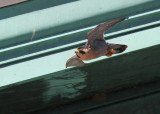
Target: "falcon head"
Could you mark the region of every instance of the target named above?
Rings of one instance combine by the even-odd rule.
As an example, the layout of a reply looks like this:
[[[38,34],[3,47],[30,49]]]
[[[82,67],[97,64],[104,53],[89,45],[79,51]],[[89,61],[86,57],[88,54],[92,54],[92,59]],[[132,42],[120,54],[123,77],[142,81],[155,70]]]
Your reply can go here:
[[[81,58],[81,56],[85,55],[89,50],[85,48],[83,46],[81,47],[76,48],[75,52],[78,57]]]

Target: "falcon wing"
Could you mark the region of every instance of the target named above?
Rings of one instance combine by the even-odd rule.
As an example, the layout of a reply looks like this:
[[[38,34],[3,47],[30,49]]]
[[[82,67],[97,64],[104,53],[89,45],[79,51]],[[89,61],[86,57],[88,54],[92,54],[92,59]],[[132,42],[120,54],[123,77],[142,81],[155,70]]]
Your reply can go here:
[[[85,65],[85,64],[82,60],[77,57],[77,55],[74,56],[67,60],[66,64],[66,68],[72,66],[78,66]]]
[[[109,28],[122,21],[126,19],[127,18],[120,18],[122,19],[117,19],[112,21],[106,22],[100,24],[95,28],[89,32],[88,32],[87,36],[88,40],[88,43],[91,45],[94,41],[94,40],[98,39],[99,40],[104,40],[104,39],[103,35],[105,31],[109,29]]]

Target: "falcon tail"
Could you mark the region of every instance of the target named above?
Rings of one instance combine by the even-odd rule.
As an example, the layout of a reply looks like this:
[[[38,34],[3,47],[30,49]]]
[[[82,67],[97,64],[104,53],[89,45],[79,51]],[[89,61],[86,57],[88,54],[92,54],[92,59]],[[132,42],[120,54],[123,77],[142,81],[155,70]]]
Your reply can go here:
[[[109,44],[110,49],[113,49],[114,50],[114,54],[123,52],[124,51],[125,51],[128,46],[127,45],[117,44]]]

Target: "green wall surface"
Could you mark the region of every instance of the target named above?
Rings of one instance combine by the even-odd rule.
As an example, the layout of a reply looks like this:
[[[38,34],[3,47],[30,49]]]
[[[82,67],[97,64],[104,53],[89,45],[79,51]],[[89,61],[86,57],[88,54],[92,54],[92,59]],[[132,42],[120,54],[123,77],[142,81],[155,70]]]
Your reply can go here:
[[[1,76],[0,85],[3,86],[13,83],[14,83],[26,80],[32,78],[38,77],[42,75],[54,72],[60,71],[66,69],[65,66],[67,59],[74,55],[74,49],[67,51],[49,55],[35,59],[20,63],[13,65],[8,66],[3,68],[1,68],[0,72]],[[158,27],[151,29],[142,31],[119,37],[114,39],[108,40],[108,42],[115,43],[125,44],[129,46],[127,50],[123,53],[127,53],[144,48],[156,45],[158,45],[160,41],[159,36],[159,27]],[[106,57],[101,57],[99,58],[89,62],[97,61],[103,59],[109,59]]]
[[[85,0],[77,1],[59,5],[54,7],[48,6],[48,8],[40,9],[42,10],[37,10],[33,8],[36,4],[35,0],[30,0],[32,1],[22,3],[21,5],[25,6],[27,5],[29,7],[23,7],[22,10],[28,10],[31,6],[32,12],[25,13],[11,17],[6,18],[1,20],[0,23],[1,28],[2,28],[0,32],[1,36],[0,41],[0,45],[1,49],[26,42],[30,42],[33,40],[35,40],[61,33],[82,28],[108,20],[109,20],[122,17],[129,17],[129,16],[145,12],[156,9],[158,9],[160,5],[159,6],[160,1],[156,0],[121,0],[121,2],[118,2],[118,0],[114,0],[111,2],[106,1],[108,0],[103,0],[99,1],[95,0]],[[2,8],[0,14],[3,15],[8,15],[15,12],[13,8],[15,7],[5,7],[7,8]],[[3,14],[6,10],[10,11],[9,14]],[[43,4],[42,0],[39,4]],[[51,2],[52,5],[55,2]],[[17,7],[20,7],[19,4]],[[48,0],[49,4],[50,0]],[[65,42],[68,43],[70,42]]]
[[[160,44],[159,34],[160,18],[160,0],[120,0],[114,0],[110,1],[106,0],[81,0],[57,1],[45,0],[47,2],[35,0],[28,0],[30,1],[0,9],[0,24],[1,28],[0,33],[1,34],[0,41],[0,102],[0,113],[14,113],[25,113],[51,106],[55,107],[60,105],[87,98],[99,92],[108,92],[108,93],[126,88],[157,81],[160,79],[160,65],[159,54]],[[124,17],[128,17],[130,18],[118,24],[105,33],[105,38],[108,42],[128,45],[127,50],[123,53],[115,55],[111,57],[101,57],[91,61],[86,61],[87,65],[73,68],[65,68],[66,61],[74,55],[74,49],[87,41],[86,36],[87,32],[102,22]]]

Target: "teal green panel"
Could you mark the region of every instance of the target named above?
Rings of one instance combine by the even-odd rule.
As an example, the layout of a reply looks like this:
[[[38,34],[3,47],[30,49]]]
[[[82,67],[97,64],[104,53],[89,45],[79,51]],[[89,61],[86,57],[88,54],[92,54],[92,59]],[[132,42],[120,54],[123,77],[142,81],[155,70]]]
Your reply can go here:
[[[0,57],[1,55],[0,61],[2,61],[19,57],[41,51],[49,49],[54,49],[52,48],[59,47],[57,50],[53,51],[52,52],[52,53],[56,53],[67,50],[72,48],[76,48],[78,45],[82,45],[83,44],[73,45],[67,48],[61,49],[60,45],[61,46],[66,44],[70,44],[79,40],[85,40],[87,32],[93,28],[94,27],[87,27],[89,28],[81,29],[77,30],[68,32],[63,34],[53,36],[45,38],[45,39],[29,42],[21,45],[11,47],[3,49],[0,50]],[[154,12],[149,12],[146,14],[140,15],[136,17],[132,18],[132,17],[129,19],[121,23],[120,23],[106,32],[108,33],[106,34],[116,32],[120,30],[126,30],[121,33],[119,31],[119,35],[107,35],[109,36],[105,38],[107,39],[111,39],[121,35],[128,34],[129,34],[136,31],[140,31],[144,29],[148,29],[149,28],[147,24],[159,21],[160,15],[160,14],[159,10],[155,10]],[[160,23],[158,23],[150,25],[151,27],[160,25]],[[47,55],[48,51],[46,54]],[[115,34],[117,33],[113,33]],[[60,50],[58,50],[59,48]],[[142,27],[139,27],[140,26]],[[44,54],[45,56],[45,53]]]
[[[81,28],[83,28],[90,25],[97,24],[104,21],[122,17],[126,17],[137,14],[152,10],[159,8],[160,4],[159,3],[160,1],[142,0],[121,0],[121,2],[117,2],[117,0],[112,1],[112,2],[105,0],[98,1],[96,0],[82,0],[80,1],[72,2],[53,7],[51,7],[41,10],[20,15],[14,16],[16,17],[11,17],[6,19],[2,19],[0,22],[1,29],[0,34],[1,34],[0,41],[0,47],[3,48],[10,46],[16,45],[21,43],[28,42],[56,34],[64,33],[64,32],[73,30]],[[107,7],[108,3],[110,7]],[[92,5],[89,4],[92,3]],[[30,4],[32,3],[31,1]]]
[[[160,101],[160,93],[158,92],[154,94],[151,94],[147,95],[132,99],[121,102],[120,102],[110,105],[103,106],[99,108],[95,107],[97,108],[90,109],[87,111],[81,112],[81,114],[107,114],[105,113],[110,114],[117,114],[117,111],[120,114],[159,114],[160,112],[160,107],[159,109],[160,105],[159,103]]]
[[[121,55],[107,59],[95,62],[82,67],[78,67],[67,69],[61,71],[39,76],[39,77],[6,86],[0,88],[0,97],[1,101],[0,108],[1,108],[0,112],[5,113],[9,111],[16,113],[31,111],[50,106],[54,107],[57,106],[84,98],[86,98],[90,96],[101,92],[105,92],[109,93],[111,92],[120,90],[129,87],[136,87],[140,84],[150,83],[156,81],[160,80],[160,73],[159,69],[160,65],[160,59],[156,59],[160,57],[159,48],[160,50],[160,45],[153,46],[126,54]],[[7,76],[8,79],[13,77],[17,75],[13,75],[11,76]],[[36,67],[43,67],[43,61],[40,66]],[[36,72],[42,72],[37,69]],[[25,72],[20,76],[23,77]],[[19,72],[20,71],[23,70],[19,68]],[[18,104],[24,104],[19,106]],[[10,110],[7,108],[10,107]],[[34,70],[36,69],[31,69]]]
[[[160,23],[160,0],[121,0],[121,2],[118,0],[82,0],[56,1],[45,0],[47,1],[30,0],[30,1],[20,4],[0,9],[0,15],[3,14],[0,18],[1,33],[0,42],[0,101],[0,113],[21,113],[39,109],[52,105],[53,107],[74,101],[86,98],[98,92],[111,92],[130,87],[134,87],[141,84],[150,83],[160,79],[160,54],[159,52],[160,48],[159,29]],[[71,68],[65,68],[66,61],[75,54],[73,48],[84,44],[87,40],[85,37],[86,33],[98,24],[102,22],[121,17],[128,17],[130,18],[110,29],[105,36],[108,42],[128,45],[127,49],[124,53],[118,54],[108,58],[104,56],[90,61],[85,61],[88,65]],[[23,9],[20,11],[15,9]]]
[[[77,0],[66,0],[68,1],[64,0],[44,0],[46,1],[42,0],[28,0],[24,3],[21,3],[6,7],[4,7],[4,8],[0,10],[0,20],[12,17],[19,15],[28,13],[41,10],[48,8],[57,6],[65,4],[72,2],[79,1]]]
[[[54,54],[31,60],[25,62],[19,63],[1,68],[0,73],[1,75],[0,86],[8,85],[14,83],[29,79],[41,76],[42,75],[54,72],[60,71],[66,69],[65,66],[67,59],[74,55],[74,50],[71,50],[62,52]],[[128,54],[129,53],[133,51],[138,50],[156,45],[160,44],[159,33],[159,27],[155,27],[157,28],[154,28],[146,30],[139,32],[134,33],[127,35],[122,36],[115,39],[108,40],[108,42],[115,43],[124,44],[128,45],[128,48],[124,53]],[[106,57],[101,57],[99,58],[88,62],[90,62],[97,61],[102,59],[106,59]],[[153,35],[154,33],[154,37]],[[7,78],[6,76],[7,74]]]

